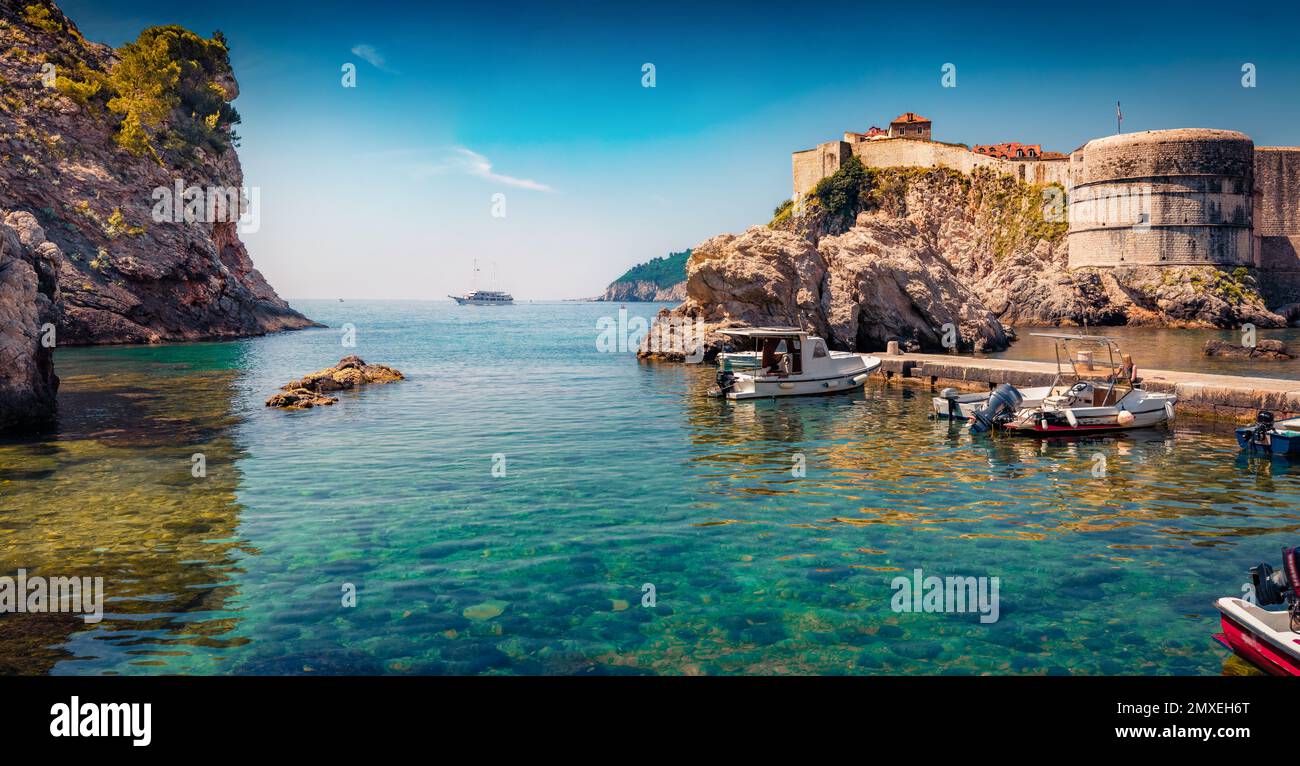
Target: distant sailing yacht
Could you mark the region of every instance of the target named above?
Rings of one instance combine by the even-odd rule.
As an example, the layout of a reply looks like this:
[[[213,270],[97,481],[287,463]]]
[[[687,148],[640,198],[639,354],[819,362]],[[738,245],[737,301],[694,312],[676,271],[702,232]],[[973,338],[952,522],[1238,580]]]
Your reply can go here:
[[[513,305],[513,298],[509,293],[496,290],[481,290],[475,289],[464,296],[448,295],[460,305]],[[476,284],[479,270],[477,266],[477,258],[474,262],[474,280]]]

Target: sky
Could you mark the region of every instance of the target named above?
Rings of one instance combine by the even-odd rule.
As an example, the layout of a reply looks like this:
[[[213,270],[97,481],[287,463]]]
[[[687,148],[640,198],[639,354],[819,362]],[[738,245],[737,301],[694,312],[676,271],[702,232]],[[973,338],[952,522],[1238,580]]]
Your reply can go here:
[[[592,297],[632,265],[770,220],[774,208],[791,195],[791,153],[914,111],[934,120],[934,139],[972,144],[1018,141],[1066,152],[1115,130],[1116,101],[1123,102],[1124,132],[1180,127],[1241,129],[1261,145],[1300,145],[1300,46],[1293,45],[1300,7],[1290,2],[1273,9],[1220,3],[1015,4],[668,2],[418,4],[414,3],[66,0],[58,4],[91,40],[119,46],[150,25],[177,23],[206,36],[219,29],[227,36],[239,89],[239,152],[247,186],[258,189],[260,226],[243,237],[255,264],[284,298],[437,299],[475,287],[507,289],[522,301]],[[1242,66],[1253,63],[1257,86],[1242,88]],[[943,87],[944,65],[954,65],[956,87]],[[355,65],[355,87],[343,87],[346,64]],[[646,87],[645,64],[654,64],[654,87]]]

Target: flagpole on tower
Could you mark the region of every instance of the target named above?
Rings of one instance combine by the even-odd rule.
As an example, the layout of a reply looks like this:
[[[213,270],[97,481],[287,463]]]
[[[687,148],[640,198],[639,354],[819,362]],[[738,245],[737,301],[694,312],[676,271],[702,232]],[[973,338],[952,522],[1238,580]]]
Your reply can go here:
[[[1120,101],[1117,101],[1116,111],[1117,121],[1117,134],[1122,132],[1122,113],[1120,103]]]

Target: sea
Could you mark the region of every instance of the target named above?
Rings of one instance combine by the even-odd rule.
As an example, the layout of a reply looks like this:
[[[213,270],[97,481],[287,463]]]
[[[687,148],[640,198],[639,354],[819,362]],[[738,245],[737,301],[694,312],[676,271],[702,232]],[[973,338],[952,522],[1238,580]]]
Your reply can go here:
[[[929,416],[929,389],[876,379],[854,393],[736,403],[708,398],[712,366],[638,361],[634,337],[598,342],[621,308],[613,303],[558,302],[475,308],[446,302],[296,301],[295,307],[328,326],[232,342],[59,349],[60,420],[48,433],[0,442],[0,576],[103,577],[103,620],[66,613],[0,613],[0,674],[428,675],[663,674],[1077,674],[1237,675],[1255,672],[1214,643],[1216,597],[1242,594],[1249,568],[1300,542],[1300,464],[1241,455],[1226,425],[1180,416],[1171,427],[1100,438],[1045,440],[1009,434],[977,435]],[[1200,343],[1232,332],[1112,329],[1142,368],[1199,369],[1300,379],[1300,364],[1200,359]],[[281,384],[352,354],[402,370],[407,380],[342,393],[334,406],[291,412],[263,406]],[[1003,356],[1050,359],[1050,350],[1019,327],[1021,340]],[[959,585],[930,602],[915,597],[931,580]],[[628,316],[652,317],[662,304],[628,304]],[[1260,336],[1296,340],[1296,331],[1260,331]]]

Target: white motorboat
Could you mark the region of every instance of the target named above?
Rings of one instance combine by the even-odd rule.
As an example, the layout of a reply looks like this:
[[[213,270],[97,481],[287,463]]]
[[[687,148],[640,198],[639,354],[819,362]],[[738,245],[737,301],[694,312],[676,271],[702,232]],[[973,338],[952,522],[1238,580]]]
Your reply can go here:
[[[721,356],[715,387],[709,391],[711,396],[737,400],[784,396],[833,393],[857,388],[863,385],[870,373],[882,364],[878,358],[850,352],[829,351],[824,340],[797,328],[781,327],[738,328],[718,331],[744,344],[752,345],[752,351],[730,352]]]
[[[1114,340],[1103,336],[1034,333],[1056,341],[1057,373],[1047,393],[1032,401],[1008,384],[1001,384],[989,395],[986,405],[971,413],[971,431],[982,432],[995,427],[1016,432],[1055,436],[1148,428],[1174,419],[1175,395],[1142,390],[1131,356],[1122,353]]]

